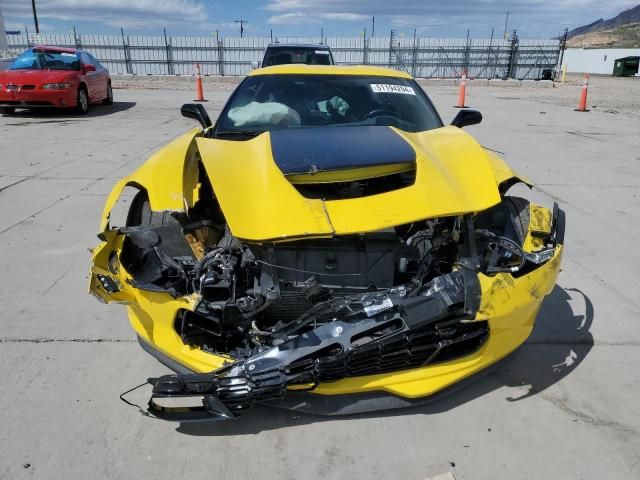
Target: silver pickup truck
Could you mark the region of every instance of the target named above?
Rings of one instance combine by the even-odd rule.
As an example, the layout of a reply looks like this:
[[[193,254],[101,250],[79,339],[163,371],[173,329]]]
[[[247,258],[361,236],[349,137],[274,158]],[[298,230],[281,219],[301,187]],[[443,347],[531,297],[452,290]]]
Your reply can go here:
[[[252,62],[252,68],[257,68],[285,64],[333,65],[335,63],[330,49],[327,45],[315,44],[286,44],[274,43],[267,46],[262,62]]]

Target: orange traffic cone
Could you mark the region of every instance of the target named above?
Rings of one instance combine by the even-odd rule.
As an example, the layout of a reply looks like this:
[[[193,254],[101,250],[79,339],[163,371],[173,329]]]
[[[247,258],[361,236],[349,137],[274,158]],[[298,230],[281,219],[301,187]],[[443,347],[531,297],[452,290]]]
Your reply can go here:
[[[588,74],[585,74],[582,88],[581,95],[578,107],[575,111],[583,112],[587,112],[590,111],[586,108],[587,100],[588,86],[589,78]]]
[[[459,86],[458,99],[457,105],[454,106],[457,108],[465,108],[466,86],[466,70],[463,70]]]
[[[204,99],[202,79],[201,76],[200,63],[196,64],[196,98],[194,101],[201,102],[205,102],[208,101]]]

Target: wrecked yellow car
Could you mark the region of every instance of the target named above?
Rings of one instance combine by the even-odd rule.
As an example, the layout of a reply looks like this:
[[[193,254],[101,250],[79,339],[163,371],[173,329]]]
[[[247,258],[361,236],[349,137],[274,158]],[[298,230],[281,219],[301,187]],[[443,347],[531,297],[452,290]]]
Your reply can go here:
[[[544,296],[552,290],[560,267],[564,234],[564,212],[556,206],[548,209],[507,193],[514,184],[523,182],[503,160],[481,146],[461,128],[481,121],[478,111],[461,110],[449,126],[445,126],[425,93],[408,74],[382,68],[288,65],[255,70],[236,88],[214,126],[201,105],[185,104],[181,112],[202,124],[157,152],[133,174],[121,180],[108,197],[101,222],[100,244],[94,249],[89,291],[103,301],[125,303],[130,322],[143,348],[177,373],[149,380],[154,389],[147,409],[155,417],[177,421],[234,418],[257,403],[323,414],[343,414],[412,405],[433,398],[509,354],[528,338]],[[123,226],[113,226],[109,216],[125,186],[137,188]]]

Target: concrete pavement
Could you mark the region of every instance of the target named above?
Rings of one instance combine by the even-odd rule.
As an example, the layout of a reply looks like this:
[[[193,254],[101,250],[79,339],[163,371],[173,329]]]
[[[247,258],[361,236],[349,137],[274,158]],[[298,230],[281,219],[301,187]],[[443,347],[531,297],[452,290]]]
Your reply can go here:
[[[195,124],[179,115],[179,105],[192,100],[193,91],[116,90],[114,107],[94,107],[89,116],[25,113],[0,117],[0,401],[0,479],[141,478],[240,479],[257,478],[391,478],[420,480],[449,472],[457,479],[553,478],[558,479],[634,479],[640,470],[640,287],[640,225],[640,118],[599,112],[577,113],[565,106],[529,99],[495,87],[471,89],[468,104],[483,111],[484,123],[467,129],[486,146],[505,153],[511,166],[537,183],[532,198],[548,205],[557,200],[567,212],[566,254],[557,287],[543,304],[534,333],[527,343],[491,374],[443,401],[414,409],[329,419],[258,407],[236,422],[180,425],[149,419],[118,400],[118,394],[166,370],[138,347],[121,306],[102,306],[86,293],[89,248],[94,247],[101,208],[113,183],[143,162],[152,151]],[[429,92],[446,121],[455,115],[456,87],[436,87]],[[229,94],[223,91],[212,93],[206,106],[213,118]],[[149,389],[145,387],[128,396],[139,403],[145,403]]]

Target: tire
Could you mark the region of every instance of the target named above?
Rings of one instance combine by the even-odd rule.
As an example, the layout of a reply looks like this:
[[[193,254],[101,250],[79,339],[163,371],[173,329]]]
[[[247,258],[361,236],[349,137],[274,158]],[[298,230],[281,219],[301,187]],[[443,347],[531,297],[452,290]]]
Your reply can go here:
[[[504,196],[504,202],[509,211],[514,230],[521,246],[524,245],[524,242],[527,236],[530,220],[530,212],[529,208],[530,202],[524,198],[512,196]]]
[[[15,107],[4,107],[0,109],[0,113],[7,115],[9,115],[15,113]]]
[[[79,86],[77,94],[77,102],[75,110],[78,114],[84,115],[88,113],[89,107],[89,100],[87,91],[84,86]]]
[[[528,232],[530,219],[529,207],[530,202],[524,198],[513,196],[504,196],[501,203],[488,210],[477,214],[475,223],[476,229],[485,229],[490,231],[499,236],[503,236],[513,240],[523,247]]]
[[[134,196],[127,216],[126,225],[128,227],[136,227],[140,226],[151,227],[165,226],[174,223],[179,223],[170,214],[169,212],[155,212],[151,210],[150,204],[147,193],[144,191],[140,191]]]
[[[109,82],[107,88],[107,96],[102,102],[103,105],[112,105],[113,103],[113,94],[111,82]]]

